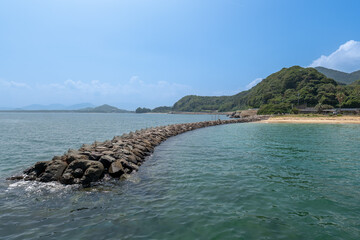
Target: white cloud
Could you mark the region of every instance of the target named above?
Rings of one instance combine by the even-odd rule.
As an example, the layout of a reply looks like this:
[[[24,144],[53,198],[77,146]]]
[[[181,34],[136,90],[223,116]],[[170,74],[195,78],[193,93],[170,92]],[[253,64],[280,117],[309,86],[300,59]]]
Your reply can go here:
[[[68,90],[74,90],[87,93],[99,93],[103,95],[115,94],[119,86],[112,85],[108,83],[104,83],[97,80],[93,80],[89,82],[77,81],[71,80],[73,79],[69,79],[63,82],[63,84],[59,84],[59,86],[55,86],[58,88]]]
[[[250,89],[255,86],[263,80],[263,78],[257,78],[251,82],[247,85],[246,86],[246,90]]]
[[[360,42],[358,41],[350,40],[344,44],[339,47],[336,51],[327,56],[322,55],[321,57],[313,61],[309,67],[315,67],[320,66],[333,69],[347,72],[351,72],[355,71],[360,70]]]
[[[135,94],[141,94],[145,96],[148,96],[152,95],[157,98],[173,96],[176,95],[180,92],[186,91],[191,89],[189,86],[175,83],[171,83],[166,81],[159,81],[155,83],[147,83],[143,81],[137,76],[133,76],[127,83],[121,84],[115,84],[104,82],[97,80],[93,80],[88,82],[80,81],[76,81],[69,79],[59,84],[50,84],[39,86],[42,88],[57,90],[62,91],[75,91],[80,93],[95,94],[99,94],[105,96],[116,95],[129,96]]]
[[[30,86],[24,83],[12,81],[8,81],[1,79],[0,80],[0,85],[4,87],[11,88],[26,88],[30,89]]]
[[[84,81],[69,79],[62,82],[51,82],[43,84],[37,84],[29,85],[25,83],[4,80],[0,78],[0,101],[4,106],[19,107],[32,103],[47,104],[55,103],[68,104],[74,104],[84,102],[89,102],[98,105],[106,103],[127,109],[134,109],[139,106],[152,108],[162,105],[171,105],[182,97],[193,92],[193,89],[189,86],[166,81],[159,81],[150,83],[142,80],[137,76],[132,76],[128,81],[116,82],[94,80],[90,81]]]

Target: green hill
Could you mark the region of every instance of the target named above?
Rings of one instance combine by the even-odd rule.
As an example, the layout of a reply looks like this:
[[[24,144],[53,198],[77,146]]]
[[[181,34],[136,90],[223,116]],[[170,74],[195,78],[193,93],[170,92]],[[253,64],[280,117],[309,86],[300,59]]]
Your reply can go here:
[[[360,79],[360,70],[351,73],[347,73],[335,70],[322,67],[315,67],[318,71],[325,75],[329,78],[331,78],[340,83],[346,84],[350,84],[355,81]]]
[[[360,79],[358,80],[357,80],[353,82],[349,85],[354,86],[360,85]]]
[[[159,106],[161,107],[157,107],[153,109],[152,110],[153,113],[167,113],[172,111],[172,107],[164,106]]]
[[[119,109],[116,107],[105,104],[94,108],[86,108],[78,110],[76,111],[81,112],[98,113],[126,113],[131,112],[126,110],[120,109]]]
[[[204,111],[202,112],[211,111],[223,110],[225,111],[234,108],[235,102],[234,96],[223,96],[217,97],[203,96],[189,95],[182,98],[174,104],[173,109],[174,111],[195,112],[199,112]]]
[[[313,68],[303,68],[298,66],[294,66],[289,68],[285,68],[269,76],[250,90],[241,92],[235,95],[231,96],[210,97],[190,95],[184,97],[174,104],[173,111],[187,111],[191,112],[206,111],[231,111],[252,108],[260,108],[259,112],[264,114],[267,113],[278,113],[293,112],[297,110],[293,107],[300,105],[305,105],[313,107],[317,105],[346,106],[348,100],[352,98],[351,106],[357,106],[356,100],[360,98],[354,90],[355,86],[341,86],[335,81],[327,77]],[[341,93],[344,95],[340,104],[337,95]]]
[[[138,107],[135,111],[135,113],[147,113],[151,112],[151,109],[147,108],[143,107],[145,108]]]

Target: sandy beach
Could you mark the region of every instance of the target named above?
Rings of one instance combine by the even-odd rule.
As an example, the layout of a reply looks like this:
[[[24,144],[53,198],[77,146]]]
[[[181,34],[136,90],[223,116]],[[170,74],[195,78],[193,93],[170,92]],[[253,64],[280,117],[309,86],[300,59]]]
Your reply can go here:
[[[304,124],[302,123],[321,124],[360,124],[360,116],[333,116],[311,115],[300,115],[302,116],[294,115],[288,115],[284,116],[273,116],[266,120],[260,121],[262,123],[299,123]]]

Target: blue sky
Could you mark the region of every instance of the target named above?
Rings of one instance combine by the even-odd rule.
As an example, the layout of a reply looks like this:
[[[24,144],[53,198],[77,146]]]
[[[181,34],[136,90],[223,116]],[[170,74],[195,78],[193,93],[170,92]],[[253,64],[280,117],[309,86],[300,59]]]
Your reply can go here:
[[[141,106],[153,108],[162,105],[173,105],[178,99],[187,94],[206,95],[230,95],[246,89],[266,76],[283,68],[295,65],[306,66],[320,65],[348,72],[360,69],[360,22],[359,17],[360,1],[342,1],[234,0],[183,0],[179,1],[165,0],[144,1],[82,0],[22,0],[0,1],[0,107],[19,107],[31,104],[46,104],[61,103],[66,105],[87,102],[97,105],[108,103],[121,108],[132,109]]]

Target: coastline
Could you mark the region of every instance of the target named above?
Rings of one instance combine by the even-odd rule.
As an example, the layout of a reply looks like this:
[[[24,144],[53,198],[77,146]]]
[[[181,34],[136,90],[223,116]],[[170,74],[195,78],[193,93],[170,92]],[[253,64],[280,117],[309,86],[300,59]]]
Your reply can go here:
[[[181,114],[196,115],[228,115],[234,112],[181,112],[173,111],[168,113],[169,114]]]
[[[360,124],[360,116],[334,116],[312,115],[305,115],[301,116],[293,115],[287,115],[283,116],[272,116],[268,119],[259,121],[258,123],[283,123],[304,124]]]

